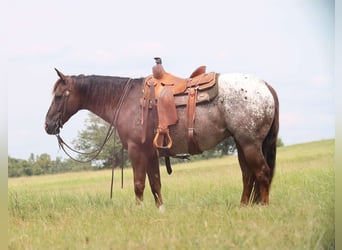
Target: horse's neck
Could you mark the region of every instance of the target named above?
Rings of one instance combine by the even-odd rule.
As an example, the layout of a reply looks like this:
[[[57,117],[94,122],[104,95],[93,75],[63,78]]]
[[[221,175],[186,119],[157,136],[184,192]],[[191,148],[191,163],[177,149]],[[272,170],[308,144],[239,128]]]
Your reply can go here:
[[[82,108],[90,111],[104,120],[110,123],[112,122],[119,103],[122,95],[124,99],[127,98],[127,95],[137,95],[133,98],[139,99],[141,93],[140,89],[138,85],[134,86],[134,80],[144,80],[142,79],[135,79],[119,77],[95,76],[86,77],[82,84],[85,84],[77,89],[81,90],[80,91],[81,103]],[[125,93],[125,86],[128,86],[127,93]],[[126,85],[129,84],[130,86]]]
[[[80,90],[81,102],[82,109],[86,109],[95,114],[104,120],[110,123],[112,122],[121,96],[123,95],[123,90],[129,79],[129,78],[112,77],[100,76],[88,76],[84,81],[82,86],[79,85],[78,89]]]

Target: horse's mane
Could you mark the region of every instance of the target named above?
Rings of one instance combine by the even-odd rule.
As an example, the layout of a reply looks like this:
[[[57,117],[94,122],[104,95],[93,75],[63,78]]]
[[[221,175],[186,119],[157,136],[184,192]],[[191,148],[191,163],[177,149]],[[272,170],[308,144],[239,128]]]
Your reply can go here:
[[[119,99],[129,78],[121,77],[110,76],[88,75],[80,75],[76,76],[70,76],[73,87],[79,95],[83,97],[85,101],[92,101],[92,104],[100,108],[106,108],[107,105],[113,105],[118,102]],[[53,92],[55,92],[59,84],[61,84],[62,80],[56,82],[54,87]]]
[[[78,75],[80,76],[73,76],[72,79],[74,79],[76,91],[87,100],[92,100],[93,104],[94,104],[100,108],[104,108],[108,105],[113,105],[119,101],[119,99],[123,92],[125,85],[130,78],[117,77],[107,76],[89,75],[91,76]]]

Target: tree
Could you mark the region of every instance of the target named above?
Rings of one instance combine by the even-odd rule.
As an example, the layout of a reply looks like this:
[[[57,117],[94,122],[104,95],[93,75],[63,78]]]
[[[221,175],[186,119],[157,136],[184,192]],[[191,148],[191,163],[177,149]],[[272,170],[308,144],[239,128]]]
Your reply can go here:
[[[36,174],[47,174],[51,172],[52,164],[51,160],[50,155],[49,155],[45,153],[37,157],[36,162],[34,164],[36,172],[37,170]]]
[[[215,147],[215,150],[220,152],[221,156],[224,155],[230,155],[236,152],[236,145],[233,137],[230,136],[224,140]]]
[[[23,168],[21,162],[22,161],[8,156],[8,176],[11,177],[18,177],[23,175]]]
[[[281,138],[279,137],[277,140],[277,147],[283,147],[284,145],[284,144]]]
[[[95,115],[90,112],[86,121],[86,125],[85,129],[78,133],[77,139],[73,140],[73,144],[76,149],[82,152],[95,152],[99,150],[102,145],[108,131],[109,124]],[[96,167],[101,167],[110,168],[114,159],[114,165],[118,166],[122,164],[127,158],[125,151],[123,158],[121,152],[122,148],[122,144],[116,132],[115,145],[113,145],[114,139],[113,134],[105,145],[100,153],[96,158],[96,161],[93,162]],[[89,160],[95,155],[92,154],[90,155],[79,155],[79,159],[84,161]]]

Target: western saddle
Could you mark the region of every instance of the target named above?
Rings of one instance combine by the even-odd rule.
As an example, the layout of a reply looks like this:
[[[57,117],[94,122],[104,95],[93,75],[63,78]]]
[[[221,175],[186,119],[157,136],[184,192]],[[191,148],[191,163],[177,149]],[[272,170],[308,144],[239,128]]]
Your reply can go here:
[[[142,106],[142,119],[143,129],[142,142],[145,142],[146,138],[147,120],[149,111],[156,107],[157,123],[156,133],[154,137],[153,144],[158,150],[161,156],[170,156],[169,150],[172,146],[172,140],[169,129],[169,126],[176,124],[178,121],[176,106],[187,106],[188,147],[189,154],[197,154],[202,152],[194,136],[195,135],[194,126],[195,122],[196,104],[210,101],[218,95],[218,88],[216,82],[216,72],[206,73],[206,66],[200,66],[191,74],[189,78],[181,78],[173,75],[165,71],[163,67],[161,58],[155,57],[155,64],[152,68],[152,74],[145,79]]]

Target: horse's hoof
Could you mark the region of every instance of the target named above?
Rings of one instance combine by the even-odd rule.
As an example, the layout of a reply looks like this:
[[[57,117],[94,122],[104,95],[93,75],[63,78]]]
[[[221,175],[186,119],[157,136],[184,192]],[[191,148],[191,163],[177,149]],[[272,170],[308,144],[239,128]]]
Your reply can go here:
[[[165,211],[165,206],[164,205],[160,205],[158,209],[160,213],[164,213]]]

